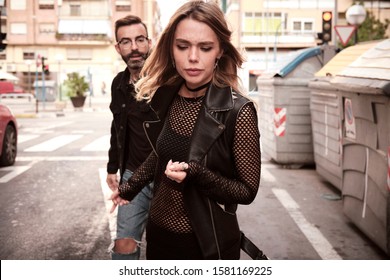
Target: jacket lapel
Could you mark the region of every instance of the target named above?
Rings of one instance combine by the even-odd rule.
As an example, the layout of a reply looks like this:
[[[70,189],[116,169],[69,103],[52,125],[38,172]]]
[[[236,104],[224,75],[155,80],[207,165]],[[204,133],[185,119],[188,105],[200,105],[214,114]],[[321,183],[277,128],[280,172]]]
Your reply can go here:
[[[205,102],[200,111],[192,136],[188,161],[194,160],[196,161],[200,161],[204,158],[208,151],[225,129],[225,125],[217,118],[219,112],[231,110],[233,106],[232,94],[230,88],[218,88],[212,85],[211,85],[206,95]]]

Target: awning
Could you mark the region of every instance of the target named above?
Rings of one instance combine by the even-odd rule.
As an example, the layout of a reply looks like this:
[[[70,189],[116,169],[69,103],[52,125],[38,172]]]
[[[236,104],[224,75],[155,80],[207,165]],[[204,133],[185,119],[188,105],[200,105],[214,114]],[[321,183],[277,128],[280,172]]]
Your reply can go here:
[[[111,36],[111,31],[110,22],[107,20],[60,20],[59,23],[58,30],[59,34],[102,34],[106,35]]]
[[[20,79],[12,74],[6,72],[0,71],[0,80],[7,80],[16,81]]]

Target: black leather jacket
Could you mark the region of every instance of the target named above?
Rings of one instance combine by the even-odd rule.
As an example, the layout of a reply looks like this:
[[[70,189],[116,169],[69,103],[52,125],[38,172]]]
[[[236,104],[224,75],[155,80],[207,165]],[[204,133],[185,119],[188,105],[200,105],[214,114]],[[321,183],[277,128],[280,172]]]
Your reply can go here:
[[[109,159],[107,166],[107,173],[114,174],[120,169],[121,178],[128,162],[128,145],[129,137],[127,121],[128,123],[128,113],[131,107],[137,118],[140,119],[147,120],[153,118],[154,114],[149,105],[144,102],[136,103],[136,106],[130,106],[136,102],[134,98],[132,98],[132,94],[134,94],[134,87],[129,84],[130,73],[127,68],[118,74],[113,80],[111,87],[111,94],[112,99],[110,105],[110,109],[113,115],[113,119],[111,125],[111,129],[110,148],[108,153]]]
[[[205,165],[211,170],[215,171],[228,178],[235,178],[235,172],[232,151],[232,144],[235,124],[237,115],[242,107],[251,101],[245,97],[235,93],[229,88],[218,88],[212,85],[206,94],[204,105],[201,109],[193,131],[188,158],[188,162],[193,161],[199,162]],[[213,201],[201,194],[195,187],[190,184],[185,188],[184,195],[185,206],[189,214],[193,228],[201,247],[205,259],[239,259],[240,247],[240,233],[235,212],[238,205],[225,205],[221,207]],[[156,93],[151,102],[152,109],[157,113],[153,120],[145,122],[144,126],[151,143],[156,143],[157,136],[155,126],[165,119],[169,106],[177,91],[172,89],[160,88]]]

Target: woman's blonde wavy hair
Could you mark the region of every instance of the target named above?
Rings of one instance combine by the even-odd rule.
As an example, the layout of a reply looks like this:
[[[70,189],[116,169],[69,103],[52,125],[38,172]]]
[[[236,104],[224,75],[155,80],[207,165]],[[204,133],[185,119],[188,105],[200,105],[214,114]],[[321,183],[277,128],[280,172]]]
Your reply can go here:
[[[185,81],[175,69],[173,55],[173,44],[174,36],[178,23],[184,19],[189,18],[207,24],[215,33],[219,41],[223,54],[218,63],[211,82],[218,87],[230,86],[235,92],[241,92],[241,88],[237,72],[239,66],[240,68],[244,60],[242,56],[235,47],[231,44],[231,32],[229,29],[223,13],[217,4],[213,2],[195,1],[189,1],[181,6],[174,14],[171,18],[167,26],[164,30],[146,62],[141,72],[141,78],[136,84],[137,100],[146,100],[150,101],[158,88],[162,86],[177,86]]]

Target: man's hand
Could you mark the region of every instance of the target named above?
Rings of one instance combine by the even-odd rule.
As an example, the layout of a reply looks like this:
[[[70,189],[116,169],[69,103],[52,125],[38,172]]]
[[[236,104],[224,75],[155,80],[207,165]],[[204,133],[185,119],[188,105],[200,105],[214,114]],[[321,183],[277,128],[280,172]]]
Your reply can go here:
[[[113,192],[113,193],[110,198],[111,201],[112,199],[113,204],[112,209],[111,207],[110,213],[113,213],[117,205],[125,205],[129,203],[130,202],[124,199],[119,196],[119,192],[118,187],[119,189],[119,183],[117,174],[107,174],[107,176],[106,181],[109,187]]]
[[[107,176],[106,181],[110,189],[113,191],[117,190],[119,186],[119,183],[117,174],[107,174]]]

